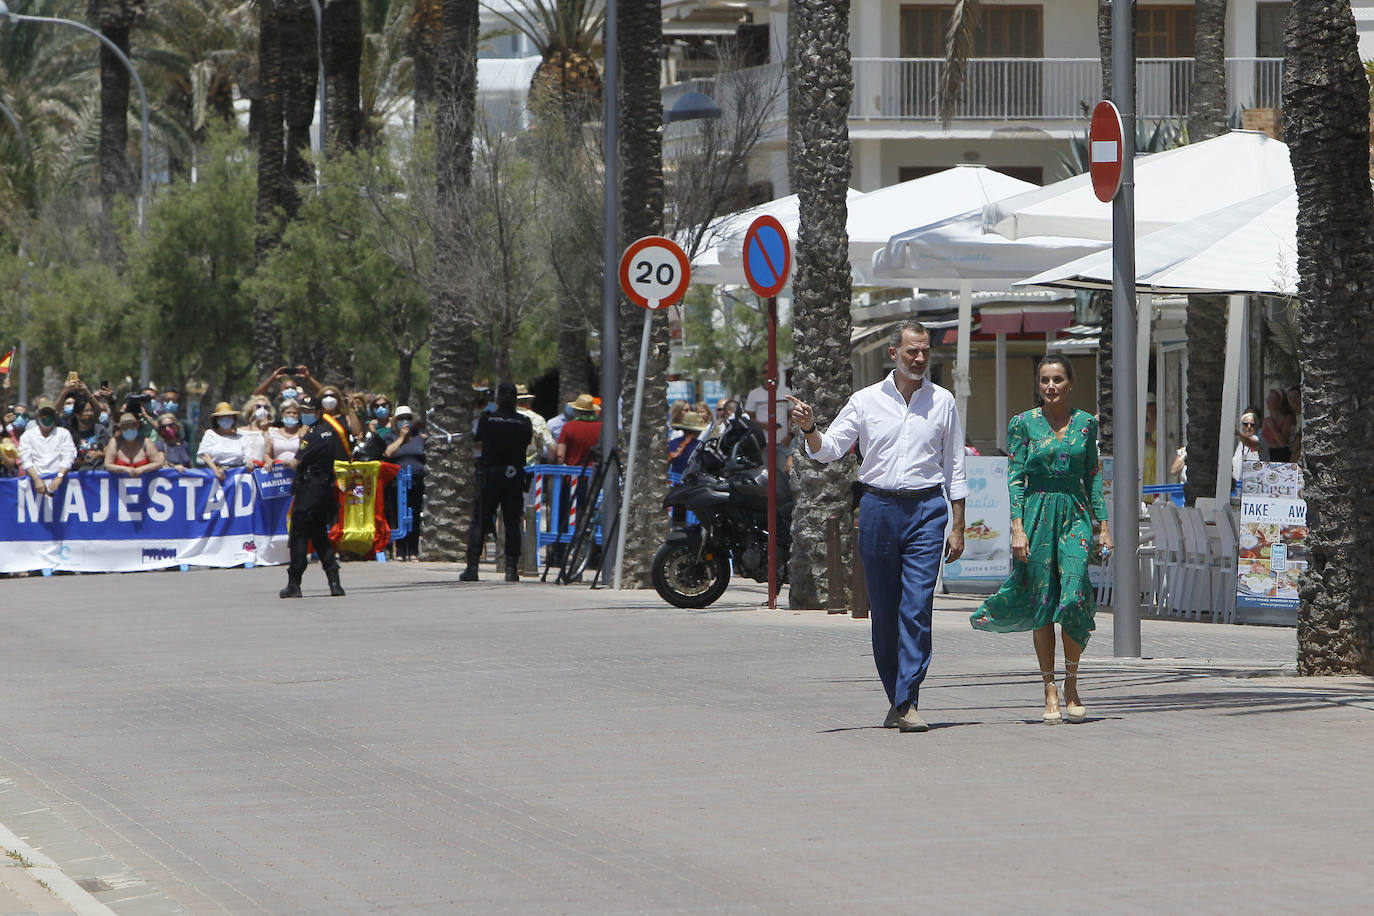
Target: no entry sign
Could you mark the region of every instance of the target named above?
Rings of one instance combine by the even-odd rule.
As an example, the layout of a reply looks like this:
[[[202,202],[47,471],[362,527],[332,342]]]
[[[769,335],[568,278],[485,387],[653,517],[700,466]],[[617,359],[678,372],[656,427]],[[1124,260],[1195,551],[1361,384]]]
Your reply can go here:
[[[690,269],[688,259],[679,245],[667,237],[652,236],[638,239],[626,249],[619,266],[619,275],[622,288],[628,298],[641,307],[652,309],[666,308],[676,302],[684,295],[690,280]]]
[[[1103,101],[1098,103],[1093,112],[1089,130],[1090,153],[1090,174],[1095,195],[1103,202],[1111,202],[1120,188],[1122,174],[1123,129],[1119,111],[1110,101]]]
[[[790,273],[791,261],[791,248],[786,232],[780,222],[774,216],[764,215],[755,219],[747,231],[744,242],[743,263],[746,279],[755,293],[764,298],[774,297],[785,287]]]

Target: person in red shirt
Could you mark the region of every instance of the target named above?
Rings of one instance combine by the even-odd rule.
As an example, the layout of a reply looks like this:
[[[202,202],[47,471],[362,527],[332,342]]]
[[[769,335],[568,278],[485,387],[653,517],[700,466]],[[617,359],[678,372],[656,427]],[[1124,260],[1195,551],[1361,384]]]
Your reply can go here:
[[[573,418],[565,423],[560,431],[557,452],[559,462],[568,465],[580,466],[586,463],[591,450],[598,445],[600,439],[601,425],[592,396],[585,393],[578,396],[570,405],[574,412]]]

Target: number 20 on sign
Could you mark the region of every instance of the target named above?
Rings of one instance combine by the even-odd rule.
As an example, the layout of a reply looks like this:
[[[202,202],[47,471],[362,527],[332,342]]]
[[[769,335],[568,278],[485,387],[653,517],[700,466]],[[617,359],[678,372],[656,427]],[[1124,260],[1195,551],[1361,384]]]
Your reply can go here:
[[[690,270],[688,260],[681,247],[670,239],[658,235],[640,239],[629,246],[622,257],[619,268],[619,275],[622,289],[631,301],[644,308],[662,309],[678,301],[684,294],[690,282]]]

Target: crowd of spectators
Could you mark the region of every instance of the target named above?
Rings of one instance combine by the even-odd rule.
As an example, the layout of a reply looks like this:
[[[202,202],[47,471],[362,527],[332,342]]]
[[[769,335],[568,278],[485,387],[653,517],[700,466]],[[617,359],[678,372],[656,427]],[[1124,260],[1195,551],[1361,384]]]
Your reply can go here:
[[[194,468],[206,469],[222,481],[229,468],[294,467],[302,436],[321,417],[303,412],[296,398],[307,393],[315,398],[322,413],[332,415],[351,432],[354,460],[385,460],[411,470],[408,535],[394,545],[397,560],[417,560],[424,493],[426,435],[423,422],[407,405],[394,408],[385,394],[347,392],[314,379],[307,367],[281,367],[265,378],[239,408],[221,400],[195,425],[183,411],[185,404],[178,389],[149,386],[118,395],[106,381],[93,389],[73,371],[55,400],[40,395],[30,404],[17,403],[7,406],[0,429],[0,477],[28,477],[39,494],[54,495],[73,472],[102,470],[119,476],[138,477],[164,468],[181,473]],[[394,484],[388,497],[390,519],[396,524]]]

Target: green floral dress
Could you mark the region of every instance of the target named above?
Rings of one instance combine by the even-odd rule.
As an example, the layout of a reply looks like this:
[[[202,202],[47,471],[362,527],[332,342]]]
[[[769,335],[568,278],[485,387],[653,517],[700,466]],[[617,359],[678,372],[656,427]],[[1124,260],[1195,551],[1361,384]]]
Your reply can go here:
[[[1013,417],[1008,427],[1010,519],[1022,519],[1029,541],[1029,559],[1025,562],[1013,559],[1013,575],[970,617],[973,628],[997,632],[1028,631],[1057,621],[1068,636],[1082,647],[1094,628],[1095,598],[1087,570],[1093,545],[1092,521],[1106,518],[1098,445],[1098,422],[1085,411],[1074,411],[1061,439],[1056,436],[1039,407]]]

